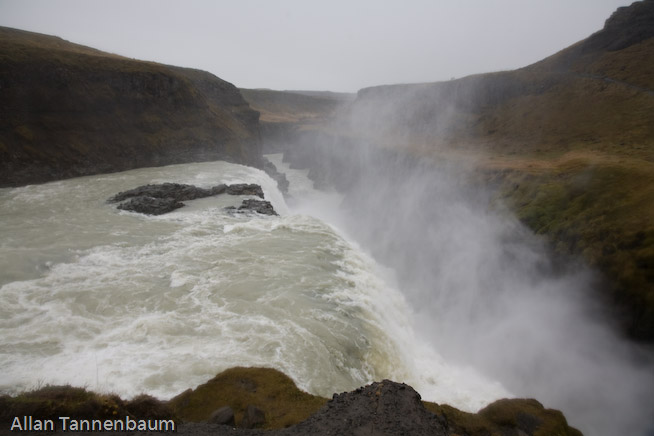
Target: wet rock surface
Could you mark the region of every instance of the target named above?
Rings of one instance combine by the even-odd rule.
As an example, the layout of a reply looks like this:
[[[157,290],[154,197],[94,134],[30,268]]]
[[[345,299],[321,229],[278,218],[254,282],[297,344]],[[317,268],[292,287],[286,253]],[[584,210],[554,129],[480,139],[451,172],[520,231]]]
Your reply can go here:
[[[234,184],[226,186],[226,192],[231,195],[252,195],[257,196],[263,199],[264,198],[264,194],[260,185],[254,184]]]
[[[288,194],[289,182],[285,174],[279,172],[276,166],[270,161],[266,161],[264,164],[263,169],[271,178],[277,182],[278,189],[285,195]]]
[[[126,191],[120,192],[106,201],[111,203],[120,202],[130,198],[138,197],[171,198],[177,201],[183,201],[201,198],[219,194],[226,191],[226,185],[218,185],[209,189],[200,188],[192,185],[173,183],[165,183],[161,184],[151,184],[145,185]]]
[[[184,203],[178,201],[172,198],[160,198],[144,196],[131,198],[117,206],[117,209],[151,215],[161,215],[175,210],[184,206]]]
[[[241,206],[237,208],[232,206],[225,209],[230,212],[235,213],[243,213],[254,212],[265,215],[278,215],[275,211],[271,203],[267,201],[250,199],[247,199],[242,202]]]
[[[185,206],[183,202],[217,195],[225,193],[232,195],[249,195],[264,198],[264,194],[260,185],[254,184],[238,184],[230,185],[220,184],[210,188],[202,188],[191,185],[174,183],[165,183],[161,184],[149,184],[119,193],[107,200],[108,203],[119,203],[117,209],[152,215],[161,215]],[[246,199],[238,209],[232,207],[226,209],[238,212],[250,211],[268,215],[278,215],[269,201]]]

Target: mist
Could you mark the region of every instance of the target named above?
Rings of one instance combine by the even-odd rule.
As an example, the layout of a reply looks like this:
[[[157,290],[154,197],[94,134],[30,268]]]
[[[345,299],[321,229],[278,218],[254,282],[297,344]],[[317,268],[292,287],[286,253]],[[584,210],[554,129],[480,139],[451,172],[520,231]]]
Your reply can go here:
[[[408,142],[411,134],[398,128],[410,118],[413,131],[448,135],[460,129],[453,124],[457,105],[450,99],[437,106],[441,108],[422,121],[407,116],[410,97],[404,100],[391,98],[385,106],[382,98],[369,105],[346,109],[339,125],[348,135],[300,133],[294,145],[286,148],[286,159],[300,167],[307,167],[319,187],[333,186],[345,196],[340,208],[342,229],[378,262],[395,273],[395,281],[412,308],[416,335],[451,363],[475,369],[490,379],[498,381],[516,397],[536,398],[547,407],[562,410],[569,422],[587,435],[650,434],[654,429],[654,353],[621,337],[611,311],[599,297],[600,276],[578,259],[553,254],[544,240],[536,236],[517,219],[475,172],[471,162],[420,157],[411,151]],[[415,97],[424,99],[424,92],[416,92]],[[470,97],[475,92],[454,93]]]

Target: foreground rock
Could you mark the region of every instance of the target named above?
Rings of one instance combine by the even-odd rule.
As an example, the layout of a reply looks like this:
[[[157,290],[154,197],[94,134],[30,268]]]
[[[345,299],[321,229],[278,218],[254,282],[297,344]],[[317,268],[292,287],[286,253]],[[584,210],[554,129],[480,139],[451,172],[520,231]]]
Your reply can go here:
[[[120,203],[117,207],[118,209],[152,215],[161,215],[185,206],[183,201],[193,200],[218,195],[224,193],[232,195],[250,195],[264,198],[264,194],[260,185],[252,184],[217,185],[211,188],[207,189],[185,184],[169,183],[149,184],[118,193],[106,201],[110,203]],[[227,209],[242,212],[250,211],[268,215],[278,215],[269,201],[246,199],[238,209],[232,207]]]
[[[561,412],[544,408],[537,400],[516,399],[496,401],[475,414],[463,412],[450,406],[422,402],[419,394],[410,386],[386,380],[348,392],[335,395],[329,400],[300,391],[291,379],[279,371],[268,368],[244,368],[236,367],[225,371],[193,390],[189,389],[166,403],[144,395],[127,402],[114,395],[100,395],[80,388],[50,386],[14,397],[0,396],[0,434],[7,434],[16,416],[31,416],[35,419],[51,419],[57,422],[60,415],[89,420],[123,419],[127,416],[139,420],[174,419],[177,435],[197,436],[202,435],[266,435],[270,436],[329,435],[464,435],[507,436],[544,435],[581,436],[580,432],[569,426]],[[105,435],[150,435],[162,433],[105,431]],[[40,431],[19,433],[30,435],[64,434],[60,432]],[[90,432],[74,432],[80,435],[98,434]]]
[[[265,423],[265,412],[257,407],[252,405],[248,405],[246,409],[245,414],[241,422],[241,427],[249,429],[257,428],[262,427]]]
[[[335,394],[332,400],[318,412],[305,421],[292,428],[279,432],[285,435],[300,435],[304,434],[319,435],[344,434],[359,435],[393,435],[432,436],[448,435],[447,425],[444,419],[428,411],[422,404],[420,395],[410,386],[386,380],[380,383],[373,383],[349,393]]]
[[[232,427],[235,426],[235,422],[234,413],[231,407],[227,406],[223,406],[215,411],[211,416],[208,421],[209,424],[214,424],[230,426]]]
[[[353,391],[335,395],[323,408],[303,422],[285,429],[264,431],[238,429],[225,426],[217,426],[211,429],[211,433],[201,433],[204,429],[192,424],[180,428],[179,434],[198,435],[202,434],[225,435],[236,435],[304,436],[353,435],[386,436],[402,435],[421,436],[446,436],[450,434],[445,419],[427,410],[422,404],[420,395],[410,386],[385,380],[383,382],[371,384]],[[242,422],[244,428],[250,425],[250,414],[255,413],[250,405]]]

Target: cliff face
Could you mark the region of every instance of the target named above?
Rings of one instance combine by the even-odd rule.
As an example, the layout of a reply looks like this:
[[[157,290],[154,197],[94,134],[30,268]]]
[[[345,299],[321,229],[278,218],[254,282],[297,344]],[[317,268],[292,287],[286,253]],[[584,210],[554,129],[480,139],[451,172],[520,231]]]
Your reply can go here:
[[[73,44],[54,37],[0,27],[0,186],[16,186],[84,175],[184,162],[221,159],[252,165],[259,165],[260,143],[258,128],[258,112],[251,109],[234,86],[206,72],[133,60]]]

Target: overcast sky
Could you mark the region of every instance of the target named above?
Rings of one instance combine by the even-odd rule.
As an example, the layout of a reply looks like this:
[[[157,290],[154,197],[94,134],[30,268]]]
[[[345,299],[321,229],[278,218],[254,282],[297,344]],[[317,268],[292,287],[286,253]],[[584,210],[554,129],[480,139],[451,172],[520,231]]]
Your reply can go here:
[[[382,84],[436,81],[478,73],[518,68],[530,64],[558,51],[602,28],[605,21],[615,9],[633,2],[621,0],[348,0],[313,1],[304,0],[0,0],[0,25],[59,36],[69,41],[130,57],[207,70],[239,87],[254,88],[354,91],[364,87]]]

